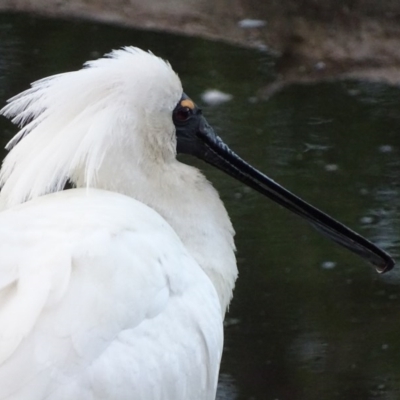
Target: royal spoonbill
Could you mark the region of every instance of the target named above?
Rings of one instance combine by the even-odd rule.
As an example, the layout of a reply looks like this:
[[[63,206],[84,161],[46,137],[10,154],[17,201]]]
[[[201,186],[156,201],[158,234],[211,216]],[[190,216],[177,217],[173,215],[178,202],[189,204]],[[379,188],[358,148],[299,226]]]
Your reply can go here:
[[[394,263],[390,256],[370,242],[289,192],[242,160],[216,135],[196,105],[183,91],[180,80],[168,63],[150,53],[130,46],[85,64],[83,69],[46,78],[34,83],[31,88],[11,99],[1,112],[22,128],[8,145],[9,152],[1,168],[0,228],[0,400],[211,400],[215,397],[223,340],[223,320],[237,276],[232,225],[217,192],[198,170],[177,161],[176,153],[187,153],[204,160],[304,218],[325,235],[371,262],[382,272],[392,269]],[[76,188],[62,191],[68,181]]]

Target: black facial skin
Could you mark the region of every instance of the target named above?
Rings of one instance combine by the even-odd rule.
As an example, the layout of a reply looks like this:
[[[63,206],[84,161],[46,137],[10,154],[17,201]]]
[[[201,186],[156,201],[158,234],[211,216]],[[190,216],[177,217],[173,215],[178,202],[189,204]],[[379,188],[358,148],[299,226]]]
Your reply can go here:
[[[184,94],[173,112],[173,121],[176,127],[177,145],[177,153],[189,154],[201,159],[226,173],[305,219],[321,233],[342,246],[357,254],[374,265],[379,273],[387,272],[394,267],[395,262],[390,255],[363,237],[321,211],[302,200],[254,168],[234,153],[214,132],[203,116],[201,110]]]

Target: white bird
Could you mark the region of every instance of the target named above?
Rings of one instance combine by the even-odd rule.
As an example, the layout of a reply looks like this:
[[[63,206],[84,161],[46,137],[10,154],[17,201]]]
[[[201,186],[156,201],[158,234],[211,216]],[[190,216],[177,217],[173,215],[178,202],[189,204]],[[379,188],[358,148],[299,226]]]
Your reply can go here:
[[[31,88],[10,100],[1,112],[22,127],[8,146],[11,151],[4,161],[1,172],[0,255],[0,400],[211,400],[215,398],[223,340],[223,320],[237,276],[232,225],[217,192],[198,170],[176,161],[176,151],[192,154],[216,166],[305,218],[336,241],[368,259],[384,271],[393,267],[393,260],[380,249],[287,191],[240,159],[215,134],[202,115],[201,111],[183,92],[180,80],[168,63],[149,53],[129,47],[87,64],[82,70],[53,76],[34,83]],[[62,191],[68,180],[77,188]]]

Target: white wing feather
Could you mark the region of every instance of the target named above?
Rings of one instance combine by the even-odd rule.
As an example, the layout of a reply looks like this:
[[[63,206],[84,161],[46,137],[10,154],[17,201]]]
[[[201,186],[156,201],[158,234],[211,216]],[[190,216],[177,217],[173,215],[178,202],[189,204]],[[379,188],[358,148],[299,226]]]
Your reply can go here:
[[[125,196],[105,191],[76,189],[42,197],[0,213],[0,356],[0,400],[88,400],[92,399],[145,400],[214,399],[222,347],[222,320],[218,296],[209,279],[186,250],[177,235],[159,215],[145,205]]]

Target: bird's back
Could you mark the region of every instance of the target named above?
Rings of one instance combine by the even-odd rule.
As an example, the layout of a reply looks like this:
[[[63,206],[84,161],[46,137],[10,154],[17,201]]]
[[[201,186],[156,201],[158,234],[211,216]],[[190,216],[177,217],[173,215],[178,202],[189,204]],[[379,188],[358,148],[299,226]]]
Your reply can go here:
[[[164,219],[149,207],[126,196],[101,190],[74,189],[41,197],[0,213],[0,362],[0,400],[89,400],[93,399],[144,400],[205,400],[214,399],[223,340],[221,310],[217,294],[212,283],[183,245],[180,239]]]

